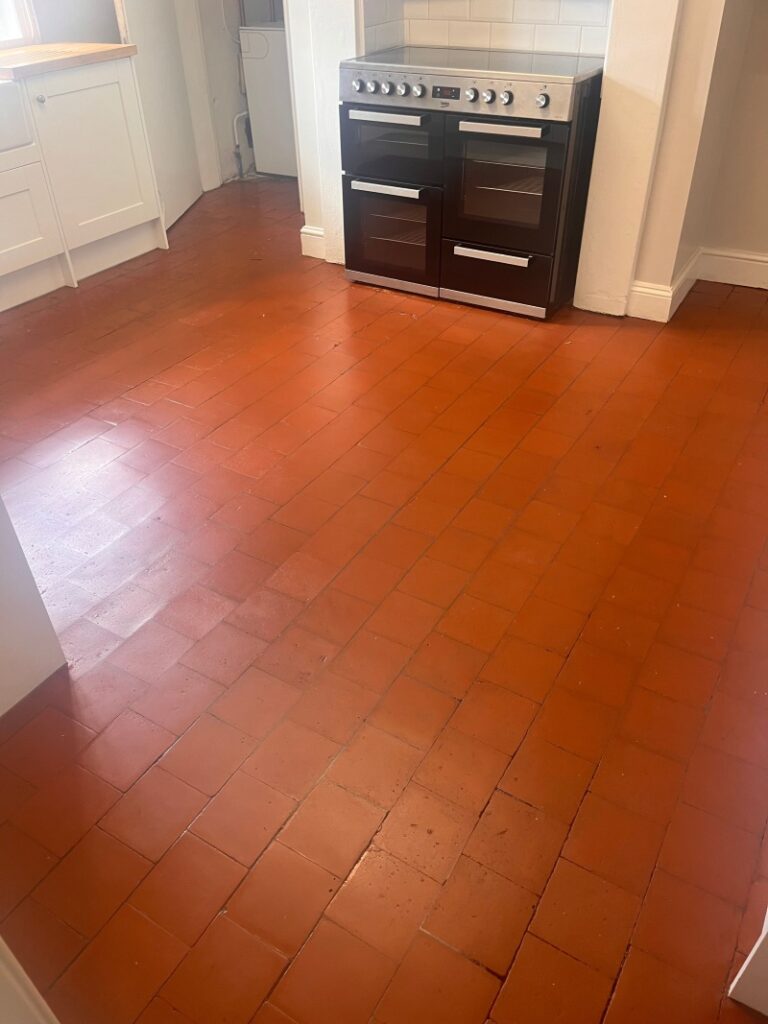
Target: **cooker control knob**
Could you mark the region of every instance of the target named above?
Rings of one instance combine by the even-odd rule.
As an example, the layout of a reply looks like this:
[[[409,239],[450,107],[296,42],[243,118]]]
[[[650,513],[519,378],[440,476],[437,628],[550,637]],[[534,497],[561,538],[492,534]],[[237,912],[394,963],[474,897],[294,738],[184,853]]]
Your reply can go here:
[[[366,88],[367,92],[371,94],[377,93],[379,89],[379,82],[372,80],[367,83]]]
[[[408,83],[403,82],[397,85],[396,91],[398,96],[404,97],[409,95],[411,90]]]
[[[536,99],[536,103],[538,107],[543,109],[549,106],[550,102],[550,96],[546,93],[540,93]]]
[[[413,88],[413,95],[417,98],[421,98],[425,95],[426,89],[423,84],[416,84]]]
[[[365,87],[365,82],[361,79],[357,79],[352,82],[352,86],[355,92],[360,92],[364,91]]]
[[[479,95],[477,88],[468,88],[465,92],[465,98],[470,102],[477,102]]]
[[[500,100],[503,105],[509,105],[513,102],[514,98],[514,94],[508,90],[504,90],[500,95]]]
[[[384,95],[390,95],[394,92],[395,88],[394,84],[391,82],[384,82],[381,87],[381,90]]]
[[[483,91],[482,98],[485,103],[489,104],[494,102],[496,98],[496,94],[494,90],[491,89]]]

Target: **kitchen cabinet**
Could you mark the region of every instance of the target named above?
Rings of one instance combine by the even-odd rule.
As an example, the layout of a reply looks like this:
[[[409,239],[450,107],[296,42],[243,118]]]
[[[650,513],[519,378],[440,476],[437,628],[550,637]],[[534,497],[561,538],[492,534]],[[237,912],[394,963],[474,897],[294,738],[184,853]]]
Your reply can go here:
[[[0,274],[11,273],[62,253],[64,248],[60,234],[53,205],[41,163],[37,162],[8,170],[0,171],[0,248]]]
[[[26,83],[34,124],[50,179],[67,247],[74,249],[157,218],[160,213],[152,166],[132,66],[130,60],[117,60],[44,73],[28,78]]]
[[[135,45],[55,44],[0,51],[0,311],[64,285],[76,286],[77,280],[158,248],[168,246],[133,62]]]
[[[41,159],[35,144],[31,126],[31,121],[26,108],[26,101],[23,86],[17,83],[0,81],[0,171]]]

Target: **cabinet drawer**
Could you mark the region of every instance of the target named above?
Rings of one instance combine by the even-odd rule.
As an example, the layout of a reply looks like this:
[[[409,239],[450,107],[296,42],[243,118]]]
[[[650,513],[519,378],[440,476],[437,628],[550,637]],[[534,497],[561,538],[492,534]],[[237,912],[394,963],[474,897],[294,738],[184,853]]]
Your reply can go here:
[[[63,246],[51,198],[41,164],[38,163],[0,172],[0,268],[0,275],[19,270],[62,252]]]
[[[30,119],[26,107],[26,98],[22,87],[18,82],[0,81],[0,171],[22,166],[32,163],[40,162],[40,153],[33,136]]]
[[[442,297],[468,302],[476,302],[496,308],[543,318],[546,314],[550,298],[552,261],[550,257],[487,248],[445,239],[443,243],[440,279],[440,293]]]

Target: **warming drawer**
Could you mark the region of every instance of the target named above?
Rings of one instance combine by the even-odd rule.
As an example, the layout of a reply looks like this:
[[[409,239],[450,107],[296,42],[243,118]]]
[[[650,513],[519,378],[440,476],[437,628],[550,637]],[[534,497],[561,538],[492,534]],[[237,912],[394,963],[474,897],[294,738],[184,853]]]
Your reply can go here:
[[[546,315],[551,289],[553,259],[546,256],[483,247],[448,239],[443,239],[440,278],[440,295],[446,298],[483,305],[542,318]]]

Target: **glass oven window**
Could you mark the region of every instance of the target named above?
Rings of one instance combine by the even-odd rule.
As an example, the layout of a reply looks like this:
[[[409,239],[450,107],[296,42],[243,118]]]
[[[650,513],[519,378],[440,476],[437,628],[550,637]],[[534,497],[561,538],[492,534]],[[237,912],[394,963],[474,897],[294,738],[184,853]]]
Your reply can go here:
[[[362,222],[360,226],[364,259],[373,263],[390,266],[394,272],[398,270],[425,273],[427,264],[427,209],[424,205],[392,198],[371,196],[365,198],[361,205]]]
[[[366,124],[361,124],[359,128],[359,142],[364,152],[391,156],[396,158],[427,159],[429,155],[429,134],[425,128]]]
[[[548,150],[542,146],[472,139],[464,142],[463,178],[461,196],[463,216],[535,229],[541,225],[545,178],[547,168]]]

